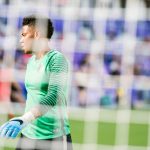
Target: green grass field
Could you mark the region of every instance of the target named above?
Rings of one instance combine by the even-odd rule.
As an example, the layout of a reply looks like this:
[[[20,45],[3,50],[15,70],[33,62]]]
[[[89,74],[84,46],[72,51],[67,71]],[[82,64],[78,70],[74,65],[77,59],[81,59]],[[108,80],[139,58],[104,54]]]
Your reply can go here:
[[[129,124],[129,132],[128,141],[128,145],[139,146],[147,146],[148,138],[148,124],[131,124],[133,123]],[[111,145],[115,145],[116,131],[116,124],[114,123],[99,122],[98,125],[98,134],[97,132],[98,139],[96,143],[98,144]],[[74,143],[78,143],[82,144],[83,143],[84,133],[84,123],[80,121],[71,120],[72,134],[73,141]],[[92,142],[92,138],[91,136],[91,140]],[[121,137],[119,138],[123,138],[125,137]]]
[[[90,121],[86,122],[81,120],[82,119],[78,120],[73,118],[70,118],[70,122],[72,135],[73,143],[76,144],[88,144],[90,143],[95,144],[112,146],[116,144],[116,138],[117,128],[118,124],[114,122],[100,121],[102,120],[96,121],[98,122]],[[150,126],[148,123],[139,123],[137,122],[135,123],[131,121],[129,124],[125,124],[123,123],[118,125],[120,126],[122,131],[128,126],[128,134],[127,132],[128,137],[124,137],[123,135],[125,134],[119,135],[121,140],[120,144],[126,144],[130,146],[141,147],[143,147],[143,150],[146,150],[147,145],[148,147],[148,142],[150,139],[148,139],[149,126]],[[93,136],[89,137],[87,142],[84,140],[85,136],[85,127],[87,123],[90,124],[97,124],[97,135],[95,135],[97,140],[98,141],[93,141]],[[14,147],[17,141],[18,140],[0,140],[0,145],[3,141],[5,146],[4,150],[13,150],[13,148],[9,148],[12,144]],[[148,117],[145,118],[148,118],[149,114],[149,112],[143,111],[138,111],[137,114],[134,112],[134,116],[138,114],[140,117],[143,115]],[[112,110],[108,110],[108,112],[106,111],[104,112],[106,116],[106,112],[110,114],[116,111]],[[127,139],[127,143],[124,142],[124,139]],[[91,128],[89,132],[93,132]],[[5,116],[1,116],[1,120],[3,117]],[[103,115],[103,113],[100,114]],[[140,116],[139,114],[141,114],[141,116]],[[2,147],[0,148],[1,150],[2,148]]]

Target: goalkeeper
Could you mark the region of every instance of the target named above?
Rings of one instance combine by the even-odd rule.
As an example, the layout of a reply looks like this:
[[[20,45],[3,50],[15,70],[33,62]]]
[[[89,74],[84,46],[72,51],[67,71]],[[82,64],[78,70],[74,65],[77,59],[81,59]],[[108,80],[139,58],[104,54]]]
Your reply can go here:
[[[46,141],[47,145],[49,147],[45,147],[45,149],[51,150],[52,149],[63,150],[67,149],[68,150],[72,150],[72,144],[69,123],[68,121],[66,108],[67,103],[68,87],[68,63],[66,59],[63,54],[49,47],[49,40],[53,34],[54,29],[51,20],[47,18],[43,17],[37,17],[33,15],[22,18],[23,19],[21,37],[20,42],[21,46],[25,53],[31,53],[32,55],[28,62],[27,67],[25,79],[25,83],[27,91],[27,99],[26,103],[25,112],[22,116],[14,118],[10,120],[0,127],[0,136],[4,138],[16,138],[21,131],[21,136],[17,145],[16,150],[29,149],[40,150],[40,149],[44,150],[44,148],[46,144],[42,145],[42,141]],[[29,144],[24,144],[24,140],[28,141]],[[53,144],[54,141],[59,144]],[[32,148],[27,147],[30,145]]]

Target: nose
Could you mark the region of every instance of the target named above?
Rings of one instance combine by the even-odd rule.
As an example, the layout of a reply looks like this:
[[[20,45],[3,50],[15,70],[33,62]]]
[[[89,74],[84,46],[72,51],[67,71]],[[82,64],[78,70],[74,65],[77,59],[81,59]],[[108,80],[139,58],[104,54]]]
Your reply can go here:
[[[21,37],[19,42],[22,43],[23,43],[23,37]]]

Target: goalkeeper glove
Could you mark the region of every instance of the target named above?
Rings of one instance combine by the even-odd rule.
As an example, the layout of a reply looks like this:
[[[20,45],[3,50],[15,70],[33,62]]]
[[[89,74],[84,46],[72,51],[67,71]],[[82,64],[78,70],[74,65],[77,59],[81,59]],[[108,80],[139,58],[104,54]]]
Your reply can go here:
[[[33,120],[35,119],[33,114],[30,112],[27,113],[21,117],[18,117],[14,118],[7,122],[3,125],[0,127],[0,137],[11,138],[16,138],[17,136],[23,128],[27,125]]]

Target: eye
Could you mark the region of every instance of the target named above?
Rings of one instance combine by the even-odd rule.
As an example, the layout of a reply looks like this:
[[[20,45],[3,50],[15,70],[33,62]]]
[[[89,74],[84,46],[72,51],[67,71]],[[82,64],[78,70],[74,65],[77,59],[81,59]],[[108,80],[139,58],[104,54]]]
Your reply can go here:
[[[23,33],[20,35],[24,36],[27,34]]]

